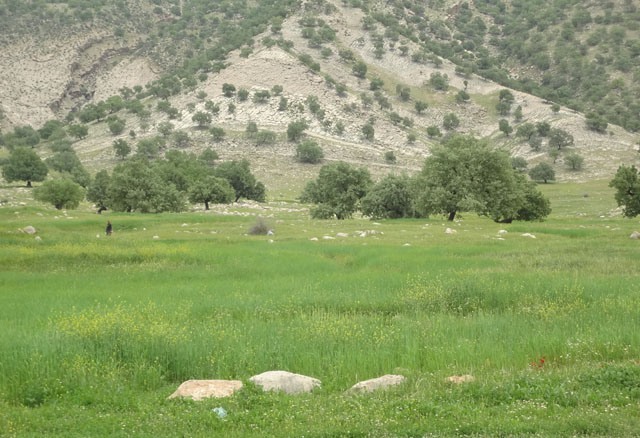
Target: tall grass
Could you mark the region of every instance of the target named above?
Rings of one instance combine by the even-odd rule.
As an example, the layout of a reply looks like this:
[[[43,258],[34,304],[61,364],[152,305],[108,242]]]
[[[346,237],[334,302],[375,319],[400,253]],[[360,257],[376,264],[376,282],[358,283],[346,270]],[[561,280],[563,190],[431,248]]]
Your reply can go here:
[[[314,222],[294,212],[271,218],[275,236],[250,236],[246,234],[255,217],[191,214],[146,216],[110,214],[116,232],[109,238],[103,235],[103,217],[77,212],[71,220],[45,209],[0,210],[0,420],[13,435],[56,435],[73,430],[79,435],[162,435],[179,423],[192,435],[218,433],[227,436],[343,435],[403,436],[429,433],[460,434],[592,434],[625,436],[639,424],[636,408],[640,400],[640,328],[637,280],[637,242],[627,239],[637,222],[595,215],[575,221],[568,212],[543,223],[499,225],[471,216],[454,225],[458,233],[446,236],[442,220]],[[181,381],[194,378],[243,379],[270,369],[284,369],[321,378],[324,387],[315,395],[293,398],[246,389],[232,399],[192,404],[163,401]],[[402,373],[410,382],[397,390],[354,400],[342,393],[355,382],[389,373]],[[477,382],[456,388],[443,382],[451,374],[474,374]],[[226,423],[210,417],[213,403],[224,404],[232,414]],[[28,223],[38,228],[41,241],[16,230]],[[361,238],[360,230],[377,230]],[[106,418],[117,413],[120,424]],[[549,420],[550,408],[560,421]]]

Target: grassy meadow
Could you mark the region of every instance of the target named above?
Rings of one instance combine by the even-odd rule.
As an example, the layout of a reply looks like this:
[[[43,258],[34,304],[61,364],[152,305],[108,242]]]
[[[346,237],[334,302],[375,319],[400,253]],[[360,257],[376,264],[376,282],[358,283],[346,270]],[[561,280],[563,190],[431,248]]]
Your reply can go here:
[[[34,203],[0,205],[0,436],[198,436],[351,437],[496,436],[640,436],[640,292],[638,269],[639,242],[628,238],[640,221],[609,214],[616,207],[605,181],[586,184],[556,184],[541,187],[552,200],[553,214],[546,222],[501,224],[469,214],[453,225],[439,218],[393,221],[313,221],[298,204],[275,203],[264,206],[236,206],[225,212],[148,215],[105,213],[99,216],[86,207],[65,213]],[[295,396],[261,392],[249,384],[231,398],[200,401],[166,399],[186,379],[243,379],[268,370],[285,370],[319,378],[323,386],[312,394]],[[408,380],[396,389],[365,395],[349,395],[344,392],[356,382],[385,374],[403,374]],[[259,215],[274,229],[274,236],[255,236],[247,234]],[[448,375],[473,374],[475,381],[458,385],[445,382]],[[39,240],[18,230],[28,225],[36,227]],[[229,413],[221,420],[211,409],[221,406]],[[114,235],[103,235],[107,219],[113,222]],[[447,226],[457,233],[445,234]]]

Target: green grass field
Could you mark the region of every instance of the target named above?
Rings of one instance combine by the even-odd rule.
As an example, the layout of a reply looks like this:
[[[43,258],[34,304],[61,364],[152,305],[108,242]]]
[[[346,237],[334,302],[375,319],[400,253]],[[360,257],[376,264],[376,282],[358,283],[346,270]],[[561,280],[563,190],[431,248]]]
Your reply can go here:
[[[0,206],[0,436],[225,436],[325,437],[330,436],[638,436],[640,428],[640,289],[638,285],[638,241],[628,239],[632,231],[640,229],[640,221],[609,215],[616,205],[606,183],[543,185],[555,211],[547,222],[500,225],[471,214],[452,225],[441,219],[389,221],[313,221],[298,206],[238,207],[229,215],[199,212],[157,215],[95,214],[85,207],[67,214],[32,203]],[[312,394],[296,396],[262,392],[248,384],[234,397],[197,402],[166,399],[186,379],[243,379],[268,370],[285,370],[320,378],[323,387]],[[406,375],[406,383],[394,389],[368,395],[349,395],[344,392],[356,382],[390,373]],[[246,233],[261,214],[276,232],[273,236],[251,236]],[[470,373],[476,380],[459,386],[445,382],[447,376]],[[17,230],[29,225],[36,227],[40,240]],[[114,235],[103,236],[107,218],[114,223]],[[211,409],[223,406],[229,415],[221,420]],[[455,228],[456,234],[444,234],[447,227]]]

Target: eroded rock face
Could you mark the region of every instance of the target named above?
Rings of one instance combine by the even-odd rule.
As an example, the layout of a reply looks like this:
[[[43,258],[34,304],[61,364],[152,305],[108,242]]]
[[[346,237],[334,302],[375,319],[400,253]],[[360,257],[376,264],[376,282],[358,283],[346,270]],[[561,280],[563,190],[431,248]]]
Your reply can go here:
[[[252,377],[249,380],[266,391],[281,391],[288,394],[308,393],[321,385],[320,380],[310,377],[285,371],[268,371]]]
[[[170,399],[179,397],[188,398],[198,401],[207,398],[221,398],[228,397],[243,387],[243,382],[236,380],[189,380],[182,383],[173,394],[168,397]]]
[[[352,386],[349,390],[351,392],[374,392],[374,391],[386,389],[390,387],[399,385],[407,379],[401,375],[385,375],[380,377],[367,380],[359,382]]]

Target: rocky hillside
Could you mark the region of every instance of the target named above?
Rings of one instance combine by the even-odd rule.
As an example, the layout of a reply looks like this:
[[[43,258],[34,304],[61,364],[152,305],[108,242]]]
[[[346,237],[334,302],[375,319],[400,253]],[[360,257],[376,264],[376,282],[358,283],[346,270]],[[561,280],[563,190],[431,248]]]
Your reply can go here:
[[[420,2],[330,1],[215,2],[146,0],[106,2],[96,0],[92,9],[65,2],[36,4],[30,9],[14,10],[14,23],[3,32],[0,50],[0,120],[7,148],[13,130],[28,125],[38,130],[51,120],[88,127],[88,135],[73,137],[73,146],[84,165],[92,171],[118,164],[112,143],[121,138],[134,146],[144,138],[162,138],[162,148],[199,152],[211,146],[223,160],[246,157],[269,190],[285,196],[294,195],[320,167],[296,162],[296,143],[287,139],[287,130],[292,122],[307,120],[306,135],[320,144],[326,160],[343,160],[366,166],[375,174],[418,170],[431,145],[454,131],[487,138],[533,165],[544,161],[553,164],[558,180],[609,179],[620,164],[638,162],[638,137],[632,131],[608,122],[594,127],[590,107],[584,103],[551,101],[540,87],[530,87],[538,96],[521,91],[521,81],[508,88],[497,73],[485,74],[471,65],[480,59],[483,46],[498,60],[500,47],[485,30],[484,37],[456,35],[465,23],[482,21],[488,30],[507,25],[495,21],[488,4],[505,4],[512,15],[520,2],[430,2],[429,8],[413,8]],[[506,57],[503,64],[521,76],[527,72],[545,82],[544,74]],[[558,148],[548,136],[549,129],[568,134],[573,141]],[[442,49],[443,41],[454,41],[463,48],[448,56]],[[571,169],[567,157],[573,153],[585,158],[580,169]],[[0,15],[7,21],[13,2],[1,0]],[[49,140],[41,139],[37,146],[42,156],[50,155]],[[37,33],[23,33],[20,26],[40,23]],[[114,133],[109,121],[124,121],[124,129]],[[201,113],[208,114],[211,120],[195,121]],[[87,114],[96,108],[104,108],[94,118]],[[118,95],[119,105],[104,105]],[[416,27],[416,37],[406,30]],[[446,40],[441,23],[450,35]]]

